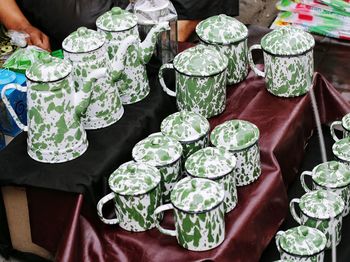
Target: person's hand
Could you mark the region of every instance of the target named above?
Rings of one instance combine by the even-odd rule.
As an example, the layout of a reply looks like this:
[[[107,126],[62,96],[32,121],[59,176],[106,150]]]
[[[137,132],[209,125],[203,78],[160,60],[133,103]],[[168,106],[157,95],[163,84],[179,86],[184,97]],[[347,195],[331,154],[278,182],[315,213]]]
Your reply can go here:
[[[46,35],[41,31],[35,27],[31,25],[29,25],[24,28],[23,27],[23,32],[27,33],[30,36],[26,38],[28,46],[29,45],[34,45],[39,47],[45,50],[50,51],[51,51],[50,46],[50,44],[48,36]]]

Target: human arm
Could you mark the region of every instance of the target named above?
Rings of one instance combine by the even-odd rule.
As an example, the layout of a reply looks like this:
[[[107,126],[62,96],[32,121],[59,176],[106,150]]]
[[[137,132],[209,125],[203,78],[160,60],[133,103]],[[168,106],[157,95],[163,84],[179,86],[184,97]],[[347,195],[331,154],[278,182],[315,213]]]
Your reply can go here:
[[[15,0],[1,0],[0,9],[0,22],[9,30],[20,31],[28,34],[30,36],[26,40],[29,45],[35,45],[46,50],[50,51],[50,47],[49,38],[45,34],[35,27],[31,25],[22,12],[19,8]]]

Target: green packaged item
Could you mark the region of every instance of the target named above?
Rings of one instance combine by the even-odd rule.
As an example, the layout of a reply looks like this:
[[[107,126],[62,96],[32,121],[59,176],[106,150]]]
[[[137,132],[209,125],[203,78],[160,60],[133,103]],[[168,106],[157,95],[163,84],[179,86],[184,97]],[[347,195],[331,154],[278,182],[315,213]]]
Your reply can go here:
[[[51,56],[63,59],[64,57],[64,55],[62,49],[59,49],[51,52]]]
[[[42,49],[35,46],[28,46],[25,48],[20,48],[15,51],[5,62],[3,65],[3,67],[11,70],[17,72],[22,73],[24,74],[26,70],[30,67],[33,62],[37,60],[41,60],[42,58],[47,56],[51,54],[50,53]]]

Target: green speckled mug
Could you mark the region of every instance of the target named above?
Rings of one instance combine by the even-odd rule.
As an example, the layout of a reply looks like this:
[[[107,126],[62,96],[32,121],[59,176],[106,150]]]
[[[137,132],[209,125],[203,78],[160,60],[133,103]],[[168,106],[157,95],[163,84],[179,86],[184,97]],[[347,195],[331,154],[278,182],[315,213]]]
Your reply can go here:
[[[313,262],[323,262],[324,258],[324,253],[326,245],[327,240],[325,235],[321,231],[314,228],[309,227],[305,226],[299,226],[286,230],[288,231],[278,231],[276,235],[276,245],[279,252],[281,256],[281,261]]]
[[[155,218],[153,215],[154,211],[161,203],[161,190],[160,183],[161,177],[159,171],[154,167],[141,163],[130,161],[120,166],[110,177],[108,182],[110,187],[113,192],[105,196],[98,202],[97,209],[98,214],[102,222],[106,224],[117,224],[122,228],[128,231],[141,232],[154,228],[156,224]],[[114,199],[115,211],[117,218],[109,219],[104,218],[102,211],[104,204]]]
[[[321,190],[314,190],[316,191],[311,191],[305,194],[299,199],[292,199],[290,203],[290,211],[294,219],[298,224],[316,228],[323,232],[327,236],[327,241],[326,248],[330,248],[332,243],[333,227],[335,228],[335,241],[337,246],[340,242],[341,238],[342,218],[342,214],[344,210],[344,202],[341,197],[334,193],[329,191]],[[300,215],[297,214],[295,208],[295,204],[299,205],[301,211]]]
[[[251,46],[248,55],[249,62],[251,68],[257,75],[265,78],[267,90],[275,96],[284,97],[293,97],[300,96],[308,92],[311,87],[314,70],[313,52],[313,48],[315,44],[314,38],[308,33],[300,29],[293,27],[282,27],[271,32],[264,36],[261,41],[261,45],[255,45]],[[253,62],[252,53],[254,49],[262,49],[264,54],[265,72],[258,69]]]
[[[330,128],[331,134],[333,138],[335,141],[339,141],[340,140],[335,133],[335,130],[336,126],[341,126],[343,130],[343,138],[349,137],[350,135],[350,114],[348,114],[344,116],[341,121],[335,121],[331,124]]]
[[[158,207],[155,211],[155,216],[157,217],[167,210],[174,209],[175,226],[176,230],[163,229],[160,225],[158,219],[154,219],[157,221],[157,227],[160,232],[164,234],[176,237],[180,245],[185,248],[192,251],[205,251],[215,248],[223,242],[225,237],[224,200],[225,193],[223,187],[219,184],[208,179],[186,177],[177,183],[171,193],[171,203]]]

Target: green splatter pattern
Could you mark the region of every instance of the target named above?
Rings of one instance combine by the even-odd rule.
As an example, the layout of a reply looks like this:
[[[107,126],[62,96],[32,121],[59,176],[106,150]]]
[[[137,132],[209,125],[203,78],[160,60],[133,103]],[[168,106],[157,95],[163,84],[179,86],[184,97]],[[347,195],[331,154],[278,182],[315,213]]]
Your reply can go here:
[[[216,127],[211,133],[210,138],[211,143],[216,147],[228,150],[235,156],[237,161],[235,170],[236,178],[236,186],[244,186],[249,184],[258,179],[261,173],[260,158],[260,151],[258,146],[259,132],[258,128],[253,124],[247,121],[241,120],[230,120]]]
[[[208,120],[204,117],[200,115],[193,112],[187,111],[181,111],[168,116],[162,121],[161,126],[161,131],[164,135],[172,137],[181,143],[183,147],[183,160],[198,150],[207,146],[208,144],[208,135],[210,126]]]
[[[214,45],[218,51],[226,56],[228,60],[227,77],[227,84],[230,85],[238,83],[244,80],[248,74],[247,41],[248,31],[244,24],[241,23],[234,18],[224,15],[217,15],[204,20],[197,25],[196,32],[202,41],[203,44]]]
[[[339,245],[341,238],[342,216],[344,209],[344,202],[337,194],[323,190],[318,190],[307,193],[301,197],[299,205],[301,210],[301,224],[307,226],[319,229],[321,231],[326,235],[327,239],[327,243],[326,247],[329,248],[331,247],[331,225],[331,218],[335,218],[333,220],[335,224],[336,236],[336,244]]]
[[[224,204],[225,212],[227,213],[234,209],[237,203],[237,194],[234,167],[235,169],[236,160],[234,156],[229,152],[224,149],[212,148],[213,147],[208,147],[198,151],[192,155],[188,158],[185,164],[185,169],[188,175],[192,177],[207,178],[217,182],[223,186],[225,191],[225,197]]]
[[[343,211],[343,216],[349,215],[350,205],[350,172],[349,167],[342,163],[335,161],[330,161],[321,164],[315,167],[312,172],[312,178],[313,182],[312,187],[313,190],[324,189],[328,189],[342,197],[345,204],[344,213]]]
[[[125,62],[125,68],[120,80],[116,83],[123,104],[132,104],[141,101],[149,94],[150,90],[147,74],[145,66],[152,56],[157,39],[159,33],[170,29],[169,25],[166,21],[165,23],[160,23],[153,27],[144,41],[133,44],[128,49]],[[137,23],[137,17],[127,11],[121,10],[117,8],[112,8],[112,10],[99,17],[96,23],[98,30],[103,32],[106,34],[109,58],[112,59],[117,52],[121,42],[128,36],[135,36],[139,39],[139,33],[136,25]]]
[[[66,51],[72,53],[90,52],[95,50],[103,46],[106,40],[105,36],[102,33],[94,31],[95,30],[88,29],[85,27],[80,27],[63,40],[62,44],[62,48]]]
[[[280,230],[277,234],[276,239],[276,243],[279,248],[280,253],[282,261],[320,262],[322,262],[324,257],[324,252],[326,244],[326,238],[324,234],[320,231],[314,228],[309,227],[305,226],[299,226],[290,229],[284,232]]]
[[[265,52],[264,51],[265,74],[265,78],[267,86],[267,90],[274,95],[281,97],[294,97],[302,95],[308,92],[311,87],[312,83],[312,79],[314,71],[313,50],[311,50],[305,54],[293,57],[281,57],[273,56]]]
[[[142,162],[156,167],[160,170],[162,177],[162,187],[163,201],[169,201],[170,193],[172,189],[181,176],[181,165],[182,147],[180,143],[173,138],[164,136],[160,133],[155,133],[137,143],[134,147],[132,151],[132,155],[134,160],[138,162]]]

